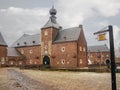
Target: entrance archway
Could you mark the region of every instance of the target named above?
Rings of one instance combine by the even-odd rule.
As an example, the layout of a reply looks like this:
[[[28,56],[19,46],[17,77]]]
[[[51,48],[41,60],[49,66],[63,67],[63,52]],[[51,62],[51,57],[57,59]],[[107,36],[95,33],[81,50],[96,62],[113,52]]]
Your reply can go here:
[[[48,56],[44,56],[43,60],[43,64],[46,65],[50,65],[50,58]]]

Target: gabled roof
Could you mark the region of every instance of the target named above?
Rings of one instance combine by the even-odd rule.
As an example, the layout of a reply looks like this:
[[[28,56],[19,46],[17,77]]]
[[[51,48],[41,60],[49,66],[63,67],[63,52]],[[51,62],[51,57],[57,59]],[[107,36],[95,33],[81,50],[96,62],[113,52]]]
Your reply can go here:
[[[7,45],[0,31],[0,45],[4,45],[7,46]]]
[[[75,27],[62,30],[59,30],[57,34],[55,39],[54,39],[53,43],[61,42],[72,41],[77,41],[79,37],[80,33],[82,29],[82,26],[78,26],[80,27]],[[40,45],[41,41],[41,37],[40,34],[30,35],[25,34],[22,36],[14,43],[13,44],[11,47],[18,47],[27,46]],[[35,41],[35,43],[32,42]]]
[[[82,27],[72,27],[74,28],[70,28],[62,30],[59,31],[57,36],[56,37],[55,41],[53,42],[63,42],[70,41],[74,41],[78,40]]]
[[[109,52],[110,51],[106,45],[99,45],[95,46],[88,46],[88,52]]]
[[[8,47],[7,50],[7,56],[21,56],[21,55],[16,49],[12,47]]]
[[[57,22],[55,23],[52,22],[51,18],[50,18],[47,23],[43,26],[43,28],[47,28],[52,27],[59,29],[60,27],[58,23]]]
[[[30,35],[25,34],[19,38],[15,43],[13,43],[12,47],[16,47],[27,46],[40,45],[41,40],[40,42],[41,39],[40,38],[40,34]]]

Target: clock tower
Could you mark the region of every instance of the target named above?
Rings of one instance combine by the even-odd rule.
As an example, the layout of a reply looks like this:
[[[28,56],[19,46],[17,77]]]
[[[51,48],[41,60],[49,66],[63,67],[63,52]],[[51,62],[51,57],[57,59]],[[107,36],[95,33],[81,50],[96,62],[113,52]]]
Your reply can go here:
[[[52,43],[54,40],[60,28],[60,27],[56,21],[56,16],[55,16],[57,13],[57,11],[54,7],[54,6],[50,9],[49,14],[50,12],[50,17],[48,21],[43,27],[42,29],[41,27],[41,64],[47,65],[51,65],[52,63],[51,57],[52,55],[51,56],[52,52]]]

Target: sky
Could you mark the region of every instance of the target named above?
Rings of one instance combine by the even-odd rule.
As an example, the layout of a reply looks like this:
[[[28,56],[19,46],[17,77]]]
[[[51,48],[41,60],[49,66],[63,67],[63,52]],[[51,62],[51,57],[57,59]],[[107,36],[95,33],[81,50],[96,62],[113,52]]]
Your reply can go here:
[[[0,0],[0,31],[2,34],[5,40],[9,46],[24,34],[36,34],[40,33],[40,30],[48,20],[50,16],[49,14],[49,10],[50,10],[53,4],[54,4],[54,6],[57,11],[57,16],[56,14],[58,24],[64,28],[62,29],[69,28],[78,26],[82,23],[83,27],[87,42],[88,46],[95,45],[100,45],[105,44],[109,45],[109,41],[108,34],[107,35],[107,40],[105,41],[97,41],[97,36],[92,34],[95,32],[101,30],[105,27],[109,25],[113,25],[114,39],[115,47],[118,48],[116,47],[120,46],[120,0]]]

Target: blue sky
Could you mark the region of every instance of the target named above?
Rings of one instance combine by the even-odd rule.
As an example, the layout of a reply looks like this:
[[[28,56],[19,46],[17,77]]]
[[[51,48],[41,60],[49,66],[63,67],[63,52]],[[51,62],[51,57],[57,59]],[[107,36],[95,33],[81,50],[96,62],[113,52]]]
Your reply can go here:
[[[93,33],[109,25],[113,25],[114,33],[115,48],[116,46],[117,48],[120,43],[120,0],[0,0],[0,31],[3,35],[8,45],[10,45],[15,41],[22,35],[25,33],[27,34],[31,34],[40,33],[40,28],[48,21],[49,17],[49,11],[53,4],[54,1],[54,5],[57,10],[57,21],[63,28],[67,28],[79,26],[81,23],[83,26],[84,30],[88,45],[92,45],[107,44],[109,43],[109,40],[108,40],[101,42],[97,41],[96,38],[98,36],[94,36]]]

